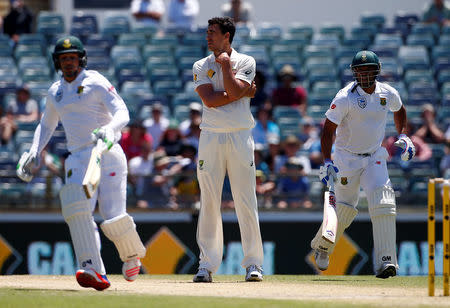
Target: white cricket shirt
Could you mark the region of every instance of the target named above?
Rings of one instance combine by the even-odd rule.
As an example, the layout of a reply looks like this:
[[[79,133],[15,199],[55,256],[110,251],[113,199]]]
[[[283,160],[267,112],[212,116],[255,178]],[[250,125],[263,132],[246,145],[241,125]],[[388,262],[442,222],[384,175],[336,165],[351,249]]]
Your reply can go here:
[[[392,87],[384,83],[376,82],[376,87],[374,93],[368,94],[358,86],[354,89],[355,83],[354,81],[339,91],[325,114],[330,121],[338,125],[336,133],[335,148],[342,149],[356,154],[373,153],[380,147],[385,135],[386,120],[388,111],[396,112],[402,107],[402,102],[399,93]]]
[[[250,97],[242,97],[242,98],[229,104],[215,108],[210,108],[203,104],[202,122],[200,126],[201,130],[206,130],[218,132],[230,132],[245,129],[251,129],[256,125],[250,109]],[[221,66],[219,63],[215,62],[215,56],[212,54],[194,63],[193,68],[193,76],[195,87],[205,84],[212,84],[214,91],[225,91]],[[241,54],[233,49],[230,58],[233,72],[236,78],[251,84],[255,76],[256,64],[254,58],[245,54]]]
[[[70,152],[92,143],[91,134],[94,129],[105,126],[112,128],[115,132],[115,141],[120,140],[121,134],[121,129],[129,122],[129,116],[127,108],[123,100],[117,93],[114,87],[106,78],[96,71],[90,70],[82,70],[74,81],[69,83],[62,78],[51,85],[48,92],[45,109],[42,119],[35,132],[32,149],[40,153],[42,149],[48,142],[60,120],[62,124],[67,138],[67,147]]]

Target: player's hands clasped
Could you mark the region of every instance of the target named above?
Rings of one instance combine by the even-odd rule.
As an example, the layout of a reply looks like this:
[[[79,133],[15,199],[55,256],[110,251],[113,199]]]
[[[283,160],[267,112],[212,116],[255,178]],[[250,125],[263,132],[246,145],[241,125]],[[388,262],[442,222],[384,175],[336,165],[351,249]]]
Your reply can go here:
[[[217,57],[216,57],[215,61],[221,65],[223,66],[225,64],[230,64],[231,62],[230,57],[227,52],[223,52]]]
[[[24,152],[21,157],[19,161],[16,169],[16,173],[18,177],[22,180],[26,182],[30,182],[32,180],[33,176],[32,170],[38,165],[37,153],[33,152]]]
[[[337,179],[337,173],[339,172],[338,168],[334,165],[333,161],[326,159],[324,165],[320,166],[319,173],[319,177],[322,182],[326,185],[329,186],[329,182],[331,177],[335,182]]]
[[[414,145],[410,139],[410,138],[405,135],[406,134],[401,134],[398,136],[398,140],[393,144],[396,146],[401,148],[402,149],[401,158],[403,161],[408,161],[412,159],[415,155],[416,150]]]
[[[110,149],[113,145],[114,143],[115,135],[114,131],[110,128],[106,127],[96,128],[92,133],[91,136],[93,143],[97,144],[97,140],[102,140],[104,143],[106,147],[105,146],[105,151]]]

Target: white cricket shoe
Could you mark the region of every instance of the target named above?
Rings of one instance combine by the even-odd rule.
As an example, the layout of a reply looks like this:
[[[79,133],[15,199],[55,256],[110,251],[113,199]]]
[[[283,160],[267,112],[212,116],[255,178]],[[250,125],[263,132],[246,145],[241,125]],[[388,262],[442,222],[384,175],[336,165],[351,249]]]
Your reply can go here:
[[[87,288],[91,287],[99,291],[106,289],[110,286],[110,283],[107,278],[106,275],[102,275],[98,273],[91,269],[87,269],[85,270],[81,269],[76,272],[76,279],[80,286]]]
[[[322,271],[328,270],[327,269],[329,265],[329,258],[328,253],[318,249],[316,249],[314,253],[314,256],[317,267]]]
[[[205,268],[199,268],[199,269],[196,275],[195,276],[194,275],[193,282],[212,282],[212,276],[210,271]]]
[[[134,258],[136,259],[129,260],[125,262],[124,263],[122,269],[122,273],[126,281],[132,282],[137,279],[138,276],[140,271],[141,265],[140,259],[138,258]]]
[[[384,263],[376,275],[377,279],[378,278],[386,279],[387,278],[396,276],[396,267],[394,264],[388,263]]]
[[[262,269],[260,266],[255,265],[251,265],[246,268],[246,275],[245,280],[248,281],[261,281],[263,280]]]

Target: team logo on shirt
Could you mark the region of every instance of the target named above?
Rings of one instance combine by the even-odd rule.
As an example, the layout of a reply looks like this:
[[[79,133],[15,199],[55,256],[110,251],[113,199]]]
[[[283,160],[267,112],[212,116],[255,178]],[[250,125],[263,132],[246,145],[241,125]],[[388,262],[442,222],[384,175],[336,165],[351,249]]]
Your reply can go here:
[[[358,105],[359,107],[363,109],[367,106],[367,103],[365,99],[366,98],[360,97],[357,99]]]
[[[84,86],[79,86],[77,89],[77,94],[82,94],[84,90]]]
[[[386,98],[380,97],[380,105],[385,106],[386,104]]]
[[[60,88],[56,93],[55,98],[56,102],[62,101],[61,100],[63,96],[63,92]]]
[[[199,170],[203,170],[204,162],[204,160],[199,160],[199,164],[198,162],[199,166]]]
[[[213,71],[215,70],[209,69],[207,73],[207,76],[208,74],[209,78],[212,78],[215,74],[217,72]]]
[[[341,184],[343,185],[347,185],[348,184],[348,180],[347,177],[341,177]]]

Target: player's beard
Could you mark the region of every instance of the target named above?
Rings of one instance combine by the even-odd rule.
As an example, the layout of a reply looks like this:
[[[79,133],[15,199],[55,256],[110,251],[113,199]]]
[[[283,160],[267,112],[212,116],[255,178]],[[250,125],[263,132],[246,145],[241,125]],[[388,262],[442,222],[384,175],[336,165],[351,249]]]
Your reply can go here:
[[[72,69],[66,70],[68,69],[63,70],[63,73],[64,77],[69,78],[73,78],[77,76],[80,70],[79,66],[77,69]]]

